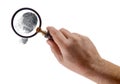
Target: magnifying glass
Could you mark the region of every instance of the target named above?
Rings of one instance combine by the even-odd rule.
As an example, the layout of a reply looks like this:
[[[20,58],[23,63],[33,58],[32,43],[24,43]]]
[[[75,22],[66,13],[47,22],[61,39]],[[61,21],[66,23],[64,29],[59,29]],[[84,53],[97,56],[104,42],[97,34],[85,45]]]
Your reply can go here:
[[[48,31],[47,32],[42,30],[41,27],[42,23],[40,15],[39,16],[38,12],[31,8],[22,8],[18,10],[13,14],[11,21],[11,25],[14,32],[19,36],[23,38],[30,38],[34,36],[38,33],[40,32],[41,33],[47,38],[49,39],[53,39],[52,38]]]

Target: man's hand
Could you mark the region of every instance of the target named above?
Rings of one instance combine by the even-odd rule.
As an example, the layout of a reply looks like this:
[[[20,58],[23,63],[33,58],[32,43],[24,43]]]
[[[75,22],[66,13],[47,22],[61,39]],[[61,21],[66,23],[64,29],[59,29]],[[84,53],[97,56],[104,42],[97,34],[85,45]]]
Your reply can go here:
[[[110,70],[113,67],[117,67],[118,70],[118,67],[120,72],[120,68],[115,65],[114,65],[111,63],[109,63],[101,58],[96,49],[94,45],[88,37],[75,33],[72,33],[65,29],[63,29],[63,28],[58,31],[53,27],[47,27],[47,28],[51,35],[53,39],[54,40],[47,40],[47,42],[50,46],[52,51],[59,62],[66,67],[71,70],[88,78],[98,83],[105,84],[117,84],[120,78],[115,75],[108,73],[107,72],[108,69],[104,69],[111,67]],[[115,78],[117,79],[115,80],[114,78]],[[116,76],[114,77],[112,76]],[[116,71],[116,68],[115,69]]]

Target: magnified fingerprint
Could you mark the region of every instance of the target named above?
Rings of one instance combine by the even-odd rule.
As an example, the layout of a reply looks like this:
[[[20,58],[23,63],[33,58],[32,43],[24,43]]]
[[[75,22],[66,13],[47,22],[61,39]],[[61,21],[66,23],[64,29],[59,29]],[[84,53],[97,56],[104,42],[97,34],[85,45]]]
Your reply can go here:
[[[38,21],[37,17],[34,13],[28,12],[26,13],[24,13],[22,17],[22,21],[21,22],[23,27],[23,31],[26,33],[29,33],[33,31],[33,30],[36,26]],[[23,44],[26,44],[28,40],[28,38],[22,38],[21,40]]]
[[[22,24],[25,26],[23,26],[23,30],[24,30],[28,33],[32,31],[35,27],[37,25],[38,19],[37,21],[37,17],[34,13],[28,12],[24,14],[23,14],[22,18],[23,18]]]

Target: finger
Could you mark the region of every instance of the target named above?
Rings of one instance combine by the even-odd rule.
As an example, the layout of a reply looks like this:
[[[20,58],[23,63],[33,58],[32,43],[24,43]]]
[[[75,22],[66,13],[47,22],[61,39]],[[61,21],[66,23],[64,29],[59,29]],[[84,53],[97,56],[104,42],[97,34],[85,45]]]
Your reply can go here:
[[[63,34],[67,39],[71,37],[72,35],[72,33],[67,30],[63,28],[59,30],[62,32],[60,33],[64,33]]]
[[[59,62],[61,62],[63,58],[61,52],[59,48],[55,43],[55,42],[51,40],[47,40],[47,42],[51,48],[52,51],[55,56]]]
[[[76,33],[72,33],[74,37],[75,38],[79,37],[80,38],[85,38],[86,36]]]
[[[47,28],[50,33],[50,34],[55,42],[58,46],[60,49],[64,44],[65,39],[66,40],[65,36],[59,31],[57,30],[53,27],[47,27]]]
[[[71,33],[75,36],[81,37],[81,35],[77,33]]]

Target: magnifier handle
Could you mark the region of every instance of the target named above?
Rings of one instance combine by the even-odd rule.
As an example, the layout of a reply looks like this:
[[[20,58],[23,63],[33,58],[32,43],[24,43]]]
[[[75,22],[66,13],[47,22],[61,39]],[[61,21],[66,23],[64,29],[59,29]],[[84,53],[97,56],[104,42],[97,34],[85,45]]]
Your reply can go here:
[[[39,32],[43,34],[45,38],[48,38],[49,40],[53,40],[51,35],[50,35],[49,31],[45,32],[47,31],[40,30],[42,29],[38,27],[36,30],[37,34]]]
[[[51,35],[50,34],[48,30],[45,35],[45,38],[48,38],[49,40],[53,40]]]

